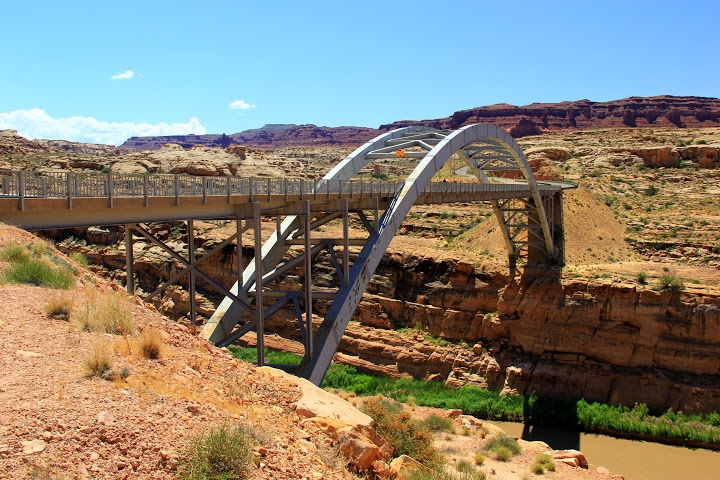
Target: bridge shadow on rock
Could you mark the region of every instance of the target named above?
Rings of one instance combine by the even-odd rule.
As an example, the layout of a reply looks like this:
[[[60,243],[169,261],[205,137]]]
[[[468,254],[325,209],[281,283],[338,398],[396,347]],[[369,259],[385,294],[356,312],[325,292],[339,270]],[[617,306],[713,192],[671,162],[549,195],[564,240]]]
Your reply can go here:
[[[577,401],[569,399],[560,399],[545,397],[538,397],[533,395],[525,398],[523,407],[525,421],[523,426],[522,439],[529,441],[542,441],[548,444],[552,449],[559,450],[573,449],[580,450],[580,432],[578,428]]]
[[[559,284],[561,282],[562,274],[562,265],[552,265],[537,264],[533,265],[526,265],[520,273],[520,283],[523,285],[527,285],[538,279],[542,279],[546,282]],[[517,270],[513,271],[511,268],[511,276],[518,274]]]

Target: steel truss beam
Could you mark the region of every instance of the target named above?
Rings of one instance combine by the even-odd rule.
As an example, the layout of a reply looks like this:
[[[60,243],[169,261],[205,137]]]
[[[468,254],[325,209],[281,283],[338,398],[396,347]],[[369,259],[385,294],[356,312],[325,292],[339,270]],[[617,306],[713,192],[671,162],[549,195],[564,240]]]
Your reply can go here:
[[[217,345],[227,345],[253,329],[258,333],[258,346],[262,343],[263,327],[262,318],[253,319],[236,329],[244,313],[250,310],[250,304],[262,305],[262,297],[276,300],[269,307],[255,308],[256,318],[278,310],[293,302],[306,353],[297,372],[317,385],[321,383],[346,327],[386,249],[407,213],[432,177],[454,153],[460,154],[482,184],[517,182],[493,176],[494,172],[518,171],[528,192],[521,197],[490,201],[501,228],[511,264],[523,256],[527,248],[540,248],[551,262],[556,254],[551,227],[544,209],[549,205],[541,195],[524,154],[507,132],[493,125],[471,125],[456,131],[440,131],[422,127],[410,127],[389,132],[374,139],[356,150],[319,181],[313,195],[330,194],[356,175],[364,167],[376,159],[395,156],[397,148],[413,149],[405,152],[405,157],[420,159],[419,164],[400,187],[380,218],[376,202],[374,222],[369,221],[363,210],[349,210],[346,198],[341,208],[325,213],[306,209],[302,215],[287,216],[261,248],[256,248],[256,261],[245,269],[241,280],[231,290],[232,294],[223,301],[201,334]],[[337,274],[338,286],[334,292],[312,287],[312,258],[323,250],[328,250]],[[300,291],[269,290],[269,284],[292,270],[304,266],[304,279]],[[343,221],[343,238],[311,238],[311,232],[325,223],[339,219]],[[312,322],[312,301],[320,298],[333,300],[323,321],[315,333]],[[367,238],[348,238],[348,216],[355,213],[369,233]],[[292,246],[303,247],[302,252],[287,260],[282,260]],[[363,246],[351,265],[349,248],[354,245]],[[334,249],[340,247],[343,255],[341,263]]]

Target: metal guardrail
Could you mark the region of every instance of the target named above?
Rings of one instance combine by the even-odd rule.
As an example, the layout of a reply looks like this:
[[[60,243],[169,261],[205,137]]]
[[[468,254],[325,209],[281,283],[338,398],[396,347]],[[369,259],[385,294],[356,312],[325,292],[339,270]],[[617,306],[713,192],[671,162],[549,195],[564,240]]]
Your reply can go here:
[[[404,185],[402,181],[301,179],[257,177],[238,177],[222,176],[216,177],[166,174],[126,175],[93,173],[17,171],[0,169],[0,198],[67,198],[168,197],[239,195],[296,195],[337,194],[351,197],[356,194],[393,195]],[[529,190],[526,184],[514,183],[485,184],[466,182],[429,182],[422,194],[469,194],[489,192],[516,192]]]

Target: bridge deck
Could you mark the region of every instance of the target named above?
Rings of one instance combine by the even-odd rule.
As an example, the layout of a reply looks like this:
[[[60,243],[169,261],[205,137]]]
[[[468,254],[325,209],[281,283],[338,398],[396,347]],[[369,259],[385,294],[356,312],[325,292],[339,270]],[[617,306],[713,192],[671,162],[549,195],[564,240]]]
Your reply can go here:
[[[385,209],[404,182],[355,180],[349,181],[313,180],[279,178],[197,177],[182,175],[133,175],[53,173],[43,174],[34,172],[0,171],[0,220],[28,230],[98,225],[109,225],[163,221],[230,218],[239,219],[253,218],[253,202],[260,202],[263,215],[298,215],[304,212],[303,200],[310,201],[311,211],[326,212],[339,211],[343,208],[340,199],[347,199],[350,210]],[[429,204],[486,201],[527,196],[529,192],[526,182],[509,181],[493,184],[442,182],[431,182],[420,195],[416,203]],[[557,192],[562,186],[548,183],[539,185],[541,192]]]

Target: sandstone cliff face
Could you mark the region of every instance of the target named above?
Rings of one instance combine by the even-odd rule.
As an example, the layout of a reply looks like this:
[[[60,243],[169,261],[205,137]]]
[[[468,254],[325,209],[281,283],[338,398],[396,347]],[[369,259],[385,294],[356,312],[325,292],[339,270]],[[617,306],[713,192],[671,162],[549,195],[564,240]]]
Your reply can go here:
[[[483,331],[484,337],[490,338],[508,335],[519,343],[525,352],[539,355],[562,353],[578,354],[616,366],[629,367],[656,367],[702,375],[717,375],[720,371],[720,357],[716,354],[720,346],[720,292],[690,287],[684,292],[667,290],[655,291],[635,284],[601,279],[592,282],[585,280],[570,280],[560,283],[547,279],[537,278],[524,285],[518,282],[511,282],[500,297],[498,322]]]
[[[420,253],[391,251],[386,253],[341,343],[337,359],[366,371],[395,376],[404,375],[441,381],[454,386],[469,384],[510,393],[578,397],[615,404],[647,403],[653,409],[673,408],[689,412],[720,409],[720,356],[720,290],[689,285],[684,291],[654,290],[639,284],[605,279],[509,278],[497,272],[486,272],[454,254],[429,257]],[[160,278],[169,278],[179,267],[160,249],[137,241],[135,269],[140,285],[149,291]],[[236,277],[233,247],[203,264],[203,270],[226,285],[231,285]],[[176,290],[164,299],[162,309],[174,319],[186,314],[190,304],[186,290]],[[121,270],[125,265],[122,249],[102,248],[88,255],[90,262]],[[293,311],[268,321],[267,329],[291,339],[298,335]],[[108,243],[119,238],[120,232],[89,229],[84,236],[92,243]],[[320,282],[325,274],[324,258],[318,257],[314,272]],[[200,298],[199,314],[211,316],[213,305]],[[219,239],[198,237],[198,243],[209,250]],[[173,224],[166,224],[154,233],[162,238],[168,236]],[[322,316],[328,306],[318,301],[314,312]],[[294,349],[285,344],[272,345],[268,340],[269,347]],[[408,327],[408,333],[397,333],[399,327]],[[78,247],[71,242],[60,248]],[[439,336],[450,341],[438,343]]]
[[[478,123],[491,123],[506,129],[516,138],[531,135],[537,135],[551,131],[621,127],[667,127],[688,128],[706,126],[719,126],[720,112],[720,99],[699,97],[657,96],[655,97],[633,97],[607,102],[594,102],[587,100],[549,104],[537,103],[521,107],[505,104],[496,105],[455,112],[452,116],[441,119],[416,121],[402,121],[380,126],[383,131],[410,125],[423,125],[438,128],[456,129],[466,125]]]
[[[0,154],[27,154],[37,152],[46,152],[59,151],[58,149],[52,146],[43,144],[37,141],[29,140],[19,135],[16,130],[0,130]],[[1,168],[10,168],[9,166]]]
[[[500,126],[516,138],[555,131],[623,127],[666,127],[679,128],[720,127],[720,99],[700,97],[657,96],[653,97],[633,97],[607,102],[595,102],[584,100],[556,103],[536,103],[525,106],[501,104],[459,111],[446,118],[423,120],[405,120],[379,126],[378,129],[359,127],[320,127],[313,125],[266,125],[262,128],[248,130],[228,136],[232,143],[258,147],[302,146],[317,145],[358,146],[385,131],[408,126],[425,126],[443,129],[455,129],[475,123],[488,123]],[[167,143],[177,143],[188,149],[193,145],[220,146],[221,135],[186,135],[147,137],[132,137],[120,146],[120,150],[157,150]]]
[[[306,146],[317,145],[346,146],[360,145],[379,134],[379,130],[362,127],[319,127],[311,124],[305,125],[266,125],[262,128],[248,130],[227,136],[233,144],[257,147]],[[198,145],[210,147],[220,147],[221,135],[176,135],[174,136],[140,137],[132,137],[119,147],[122,151],[137,150],[157,150],[167,143],[175,143],[187,148]]]

